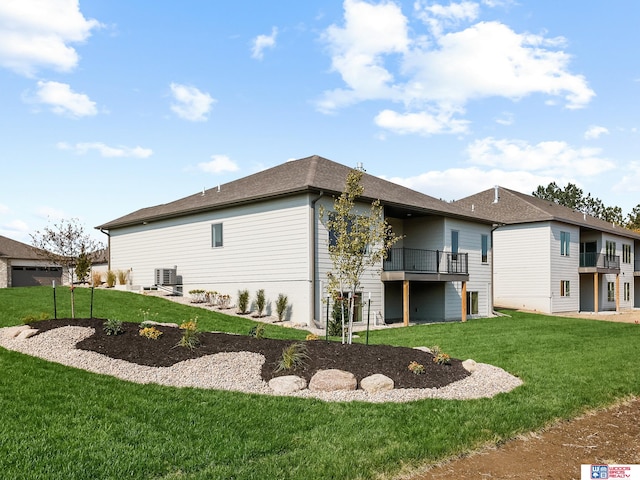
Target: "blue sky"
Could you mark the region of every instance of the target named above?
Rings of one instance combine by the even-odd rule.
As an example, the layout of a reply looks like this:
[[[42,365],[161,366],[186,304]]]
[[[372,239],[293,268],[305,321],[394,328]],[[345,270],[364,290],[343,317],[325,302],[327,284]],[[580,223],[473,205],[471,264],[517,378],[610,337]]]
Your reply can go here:
[[[3,0],[0,4],[0,113],[2,172],[0,203],[0,234],[30,243],[29,234],[61,218],[79,218],[87,230],[143,207],[168,202],[290,160],[316,154],[353,167],[361,161],[367,171],[447,201],[457,199],[497,185],[529,193],[539,185],[575,183],[608,205],[620,205],[625,215],[640,202],[640,64],[638,55],[640,3],[630,0],[610,2],[481,0],[446,3],[425,0],[225,2],[198,0],[135,2],[120,0]]]

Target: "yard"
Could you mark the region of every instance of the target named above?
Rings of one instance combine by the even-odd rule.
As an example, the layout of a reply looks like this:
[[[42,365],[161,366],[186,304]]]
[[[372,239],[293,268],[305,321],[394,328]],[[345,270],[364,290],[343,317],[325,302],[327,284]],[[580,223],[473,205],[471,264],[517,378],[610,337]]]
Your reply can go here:
[[[371,332],[369,342],[404,346],[439,345],[453,357],[496,365],[523,379],[524,385],[509,393],[483,400],[424,400],[401,404],[327,403],[317,400],[242,394],[231,392],[134,384],[78,370],[0,349],[0,416],[0,470],[6,478],[27,479],[137,478],[141,479],[282,478],[320,479],[387,478],[486,445],[493,444],[548,425],[555,420],[572,418],[592,409],[640,394],[640,369],[636,368],[640,325],[510,312],[508,316],[457,323],[420,326]],[[192,318],[194,308],[143,295],[100,289],[95,291],[94,317],[141,321],[140,311],[154,311],[158,321],[180,322]],[[53,312],[51,287],[0,289],[0,326],[18,325],[24,317]],[[198,310],[200,328],[246,334],[253,324],[251,320]],[[303,339],[306,332],[267,325],[265,337]],[[89,316],[89,290],[77,289],[77,316]],[[58,317],[68,317],[68,289],[58,289]]]

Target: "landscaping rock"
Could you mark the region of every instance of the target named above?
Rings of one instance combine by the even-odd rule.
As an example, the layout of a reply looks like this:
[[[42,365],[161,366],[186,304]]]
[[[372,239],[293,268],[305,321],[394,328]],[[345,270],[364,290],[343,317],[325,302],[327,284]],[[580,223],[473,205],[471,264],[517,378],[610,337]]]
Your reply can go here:
[[[424,346],[420,346],[418,347],[413,347],[414,349],[422,351],[428,353],[432,353],[432,350],[429,348]]]
[[[22,325],[18,326],[8,327],[4,329],[4,333],[7,337],[11,338],[15,338],[16,337],[23,331],[30,329],[31,327],[27,325]]]
[[[394,381],[390,378],[384,375],[380,374],[374,374],[369,376],[362,379],[360,383],[360,388],[370,393],[374,393],[393,390],[394,388]]]
[[[477,364],[474,360],[470,359],[468,359],[464,361],[463,360],[462,365],[468,372],[472,373],[476,371],[477,369]]]
[[[28,328],[21,331],[15,338],[20,340],[29,338],[36,334],[39,330],[35,329]]]
[[[314,391],[324,391],[328,392],[340,390],[356,390],[357,386],[357,379],[352,373],[337,369],[329,369],[325,370],[319,370],[311,379],[309,383],[309,390]]]
[[[179,326],[177,323],[167,322],[146,321],[145,321],[141,324],[147,325],[168,327],[179,328]]]
[[[307,384],[306,380],[298,376],[292,375],[276,377],[269,381],[268,386],[273,390],[275,394],[289,394],[306,388]]]

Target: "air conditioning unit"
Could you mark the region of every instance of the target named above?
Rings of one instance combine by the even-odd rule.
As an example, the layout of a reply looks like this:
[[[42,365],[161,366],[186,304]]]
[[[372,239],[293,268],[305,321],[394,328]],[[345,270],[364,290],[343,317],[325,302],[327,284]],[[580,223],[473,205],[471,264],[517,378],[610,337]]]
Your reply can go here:
[[[155,268],[155,285],[177,285],[177,268]]]

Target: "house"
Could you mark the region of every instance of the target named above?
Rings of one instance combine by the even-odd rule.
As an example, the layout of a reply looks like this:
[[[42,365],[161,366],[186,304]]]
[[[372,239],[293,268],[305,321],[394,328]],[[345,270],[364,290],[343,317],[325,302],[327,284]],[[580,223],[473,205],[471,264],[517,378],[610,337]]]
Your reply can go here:
[[[318,156],[283,163],[269,169],[172,202],[142,209],[96,227],[108,235],[110,269],[130,271],[130,284],[150,288],[167,284],[186,293],[191,290],[202,289],[235,296],[240,289],[248,289],[252,297],[258,289],[264,289],[268,301],[266,314],[271,313],[277,294],[287,295],[291,308],[287,318],[295,323],[323,325],[326,319],[327,303],[326,278],[332,267],[328,253],[329,233],[319,218],[320,205],[331,211],[335,198],[341,194],[351,168]],[[365,274],[357,302],[370,308],[361,312],[356,320],[364,321],[369,312],[371,322],[405,322],[459,320],[471,315],[491,315],[490,221],[448,203],[365,173],[361,181],[364,191],[360,206],[368,207],[374,199],[380,199],[387,220],[402,239],[389,253],[388,261]]]
[[[504,188],[496,187],[454,202],[458,206],[496,220],[497,225],[493,233],[493,267],[494,305],[502,307],[523,309],[548,313],[580,311],[594,312],[630,309],[640,305],[640,267],[635,260],[640,244],[640,234],[616,225],[552,202]]]
[[[0,288],[45,285],[51,285],[54,280],[58,284],[62,284],[62,268],[50,262],[35,248],[27,244],[0,235]]]

